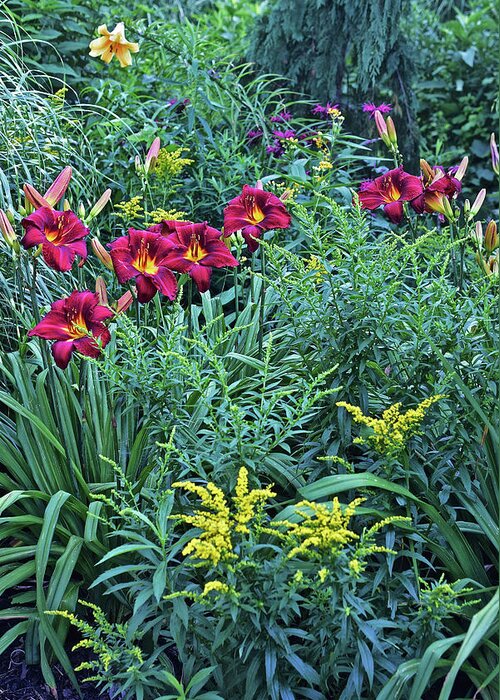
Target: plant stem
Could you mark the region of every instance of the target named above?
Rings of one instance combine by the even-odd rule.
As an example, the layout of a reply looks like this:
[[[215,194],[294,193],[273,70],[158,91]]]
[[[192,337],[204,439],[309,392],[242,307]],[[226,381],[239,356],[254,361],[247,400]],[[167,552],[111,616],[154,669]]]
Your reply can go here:
[[[261,271],[262,281],[260,293],[259,325],[258,339],[259,351],[258,350],[259,359],[262,359],[263,341],[263,336],[264,332],[263,328],[264,324],[264,309],[266,289],[265,281],[266,267],[266,262],[265,247],[261,245],[260,247],[261,265]]]
[[[187,285],[186,290],[187,288],[186,310],[188,329],[188,337],[192,339],[192,330],[193,332],[192,323],[192,310],[193,288],[193,282],[190,276],[187,281]]]
[[[457,286],[457,270],[456,255],[455,244],[454,246],[455,241],[454,234],[453,225],[450,221],[449,226],[451,246],[451,254],[452,274],[452,278],[454,286]]]
[[[238,276],[237,269],[233,267],[233,278],[234,292],[235,298],[234,296],[235,314],[235,326],[238,320],[239,310],[239,295],[238,280]]]

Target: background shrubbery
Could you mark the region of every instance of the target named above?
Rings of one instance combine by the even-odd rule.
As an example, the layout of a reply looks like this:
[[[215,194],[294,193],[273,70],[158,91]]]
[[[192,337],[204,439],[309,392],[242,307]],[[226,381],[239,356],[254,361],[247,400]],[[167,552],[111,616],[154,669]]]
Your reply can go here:
[[[497,697],[498,648],[493,637],[498,611],[498,275],[487,276],[477,263],[472,224],[462,217],[453,237],[447,222],[432,214],[397,227],[359,208],[353,196],[362,180],[391,165],[369,118],[359,113],[361,98],[392,102],[398,131],[407,128],[402,96],[383,70],[362,96],[359,60],[347,55],[337,94],[318,92],[248,63],[252,44],[278,4],[240,2],[136,3],[9,0],[0,7],[0,207],[10,212],[18,235],[26,204],[21,185],[27,181],[43,193],[66,164],[74,170],[67,198],[73,211],[88,211],[106,188],[112,188],[112,202],[91,224],[92,236],[107,244],[131,226],[141,228],[161,219],[181,217],[222,227],[224,206],[247,184],[262,179],[265,189],[285,196],[293,227],[267,237],[253,257],[239,239],[231,244],[241,267],[215,271],[210,291],[189,300],[185,285],[174,303],[159,297],[112,320],[112,340],[99,360],[76,358],[64,372],[54,366],[45,342],[26,336],[40,312],[75,289],[93,289],[100,274],[113,301],[126,291],[95,257],[74,272],[59,274],[27,255],[0,248],[0,311],[2,322],[0,369],[0,591],[6,601],[0,617],[10,621],[0,637],[0,652],[22,637],[28,663],[40,663],[47,684],[55,689],[54,661],[77,683],[68,653],[68,633],[95,653],[85,667],[114,698],[306,698],[472,697],[479,687],[485,700]],[[419,147],[413,127],[411,161],[421,156],[448,168],[470,155],[460,206],[487,185],[492,195],[476,218],[486,223],[497,208],[487,139],[494,126],[495,19],[479,1],[434,3],[414,0],[398,26],[419,50],[407,85],[418,120]],[[201,511],[199,491],[188,497],[178,482],[211,483],[233,508],[242,467],[248,471],[249,489],[273,489],[266,502],[252,501],[246,531],[232,526],[233,555],[219,561],[189,557],[182,550],[204,531],[187,527]],[[290,555],[297,543],[271,529],[281,519],[300,525],[318,502],[334,510],[337,496],[344,505],[361,496],[349,526],[362,539],[380,521],[363,557],[343,532],[340,551],[314,549],[314,556]],[[435,394],[444,396],[429,408],[421,430],[397,453],[375,451],[366,431],[338,401],[359,406],[365,415],[378,416],[398,402],[406,412]],[[125,21],[129,39],[141,43],[130,69],[88,58],[88,44],[99,24]],[[159,168],[147,179],[133,165],[158,135],[163,147]],[[312,106],[339,101],[341,113],[323,118]],[[276,127],[294,131],[273,154]],[[287,110],[286,122],[270,121]]]

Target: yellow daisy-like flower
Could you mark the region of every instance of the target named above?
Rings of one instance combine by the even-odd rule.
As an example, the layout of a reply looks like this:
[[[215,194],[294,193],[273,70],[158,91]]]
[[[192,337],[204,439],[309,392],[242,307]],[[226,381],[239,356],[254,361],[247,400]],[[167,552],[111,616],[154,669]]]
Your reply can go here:
[[[89,46],[90,50],[89,55],[93,57],[99,57],[106,63],[110,63],[115,55],[122,68],[132,65],[132,60],[131,53],[136,53],[140,50],[138,43],[126,41],[124,23],[120,21],[110,33],[105,25],[98,26],[98,33],[102,36],[90,42]]]

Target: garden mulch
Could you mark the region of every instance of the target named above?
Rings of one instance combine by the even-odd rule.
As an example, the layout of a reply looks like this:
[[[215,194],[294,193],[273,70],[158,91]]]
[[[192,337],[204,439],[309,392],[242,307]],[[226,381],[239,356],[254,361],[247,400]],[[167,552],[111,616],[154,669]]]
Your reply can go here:
[[[44,680],[39,668],[35,666],[28,666],[25,661],[25,657],[22,645],[9,649],[0,656],[0,700],[55,700]],[[82,696],[79,696],[61,667],[54,665],[53,670],[57,685],[57,700],[107,700],[110,696],[106,693],[100,695],[95,685],[88,683],[81,683]],[[77,665],[84,659],[78,658],[72,659],[73,665]]]

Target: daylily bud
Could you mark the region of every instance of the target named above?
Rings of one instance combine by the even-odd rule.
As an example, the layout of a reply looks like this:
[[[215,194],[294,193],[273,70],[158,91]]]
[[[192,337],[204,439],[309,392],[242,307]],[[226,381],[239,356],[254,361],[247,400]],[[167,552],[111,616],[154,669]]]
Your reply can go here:
[[[486,263],[486,273],[490,276],[497,277],[499,273],[499,258],[498,254],[494,256],[491,256]]]
[[[389,139],[391,145],[396,146],[397,146],[397,136],[395,126],[393,121],[391,117],[389,117],[391,116],[387,117],[386,125]]]
[[[69,201],[66,198],[63,203],[63,210],[65,211],[69,211],[71,210],[71,206]]]
[[[26,205],[26,209],[29,209],[28,203],[32,205],[36,209],[43,207],[53,208],[52,207],[49,202],[30,184],[27,183],[23,185],[23,190],[27,201]]]
[[[477,215],[483,203],[486,196],[486,189],[482,188],[479,192],[474,202],[471,207],[470,212],[470,216],[472,217]]]
[[[14,230],[6,214],[0,208],[0,231],[4,239],[8,246],[12,248],[16,253],[19,253],[20,247]]]
[[[469,160],[467,156],[465,156],[462,160],[455,174],[455,178],[460,181],[462,180],[464,176],[468,166],[468,160]]]
[[[422,159],[420,159],[420,167],[425,178],[431,183],[435,176],[435,173],[431,166],[430,166],[426,160]]]
[[[54,207],[60,199],[64,196],[72,176],[72,168],[67,165],[56,178],[45,194],[44,199],[48,202],[50,207]]]
[[[8,208],[5,213],[6,213],[7,218],[11,224],[14,224],[15,222],[15,218],[12,209]]]
[[[28,215],[28,211],[27,210],[23,205],[19,206],[18,211],[21,216],[24,217]]]
[[[470,202],[467,198],[464,202],[463,207],[464,216],[468,219],[470,217],[468,216],[471,207]]]
[[[146,156],[144,170],[146,174],[153,171],[156,165],[160,148],[161,143],[159,136],[153,140]]]
[[[85,208],[82,202],[80,202],[78,206],[78,216],[82,219],[86,218],[85,217]]]
[[[117,314],[120,314],[126,312],[133,302],[134,298],[131,292],[127,290],[118,300],[115,304],[115,309]]]
[[[474,240],[479,248],[481,248],[483,244],[483,232],[482,223],[478,221],[475,225],[475,229],[471,234],[472,239]]]
[[[442,205],[443,207],[443,212],[444,216],[448,219],[449,222],[453,222],[455,219],[455,215],[452,208],[450,203],[447,197],[443,197]]]
[[[492,167],[495,174],[500,175],[499,151],[495,139],[495,135],[496,134],[492,133],[490,139],[490,148],[492,163]]]
[[[101,276],[97,276],[95,283],[95,293],[99,300],[99,304],[105,306],[109,306],[109,304],[106,286],[105,279]]]
[[[290,189],[286,189],[288,190],[283,191],[279,198],[282,202],[286,201],[288,199],[292,196],[292,192]]]
[[[140,157],[137,154],[135,157],[135,168],[138,173],[144,172],[143,171],[143,166],[142,166]]]
[[[94,252],[103,265],[111,271],[114,269],[111,256],[96,237],[91,240],[92,249],[93,247]]]
[[[108,188],[105,191],[99,199],[94,205],[90,211],[87,220],[87,222],[91,221],[96,216],[103,210],[111,198],[112,190]]]
[[[391,143],[388,132],[388,129],[385,121],[380,111],[376,110],[374,114],[374,119],[379,135],[383,142],[386,146],[390,147]]]
[[[255,187],[257,189],[262,190],[264,189],[263,184],[261,179],[257,180]]]
[[[484,245],[485,251],[489,254],[493,252],[499,245],[499,239],[496,222],[491,219],[486,228],[484,239]]]

